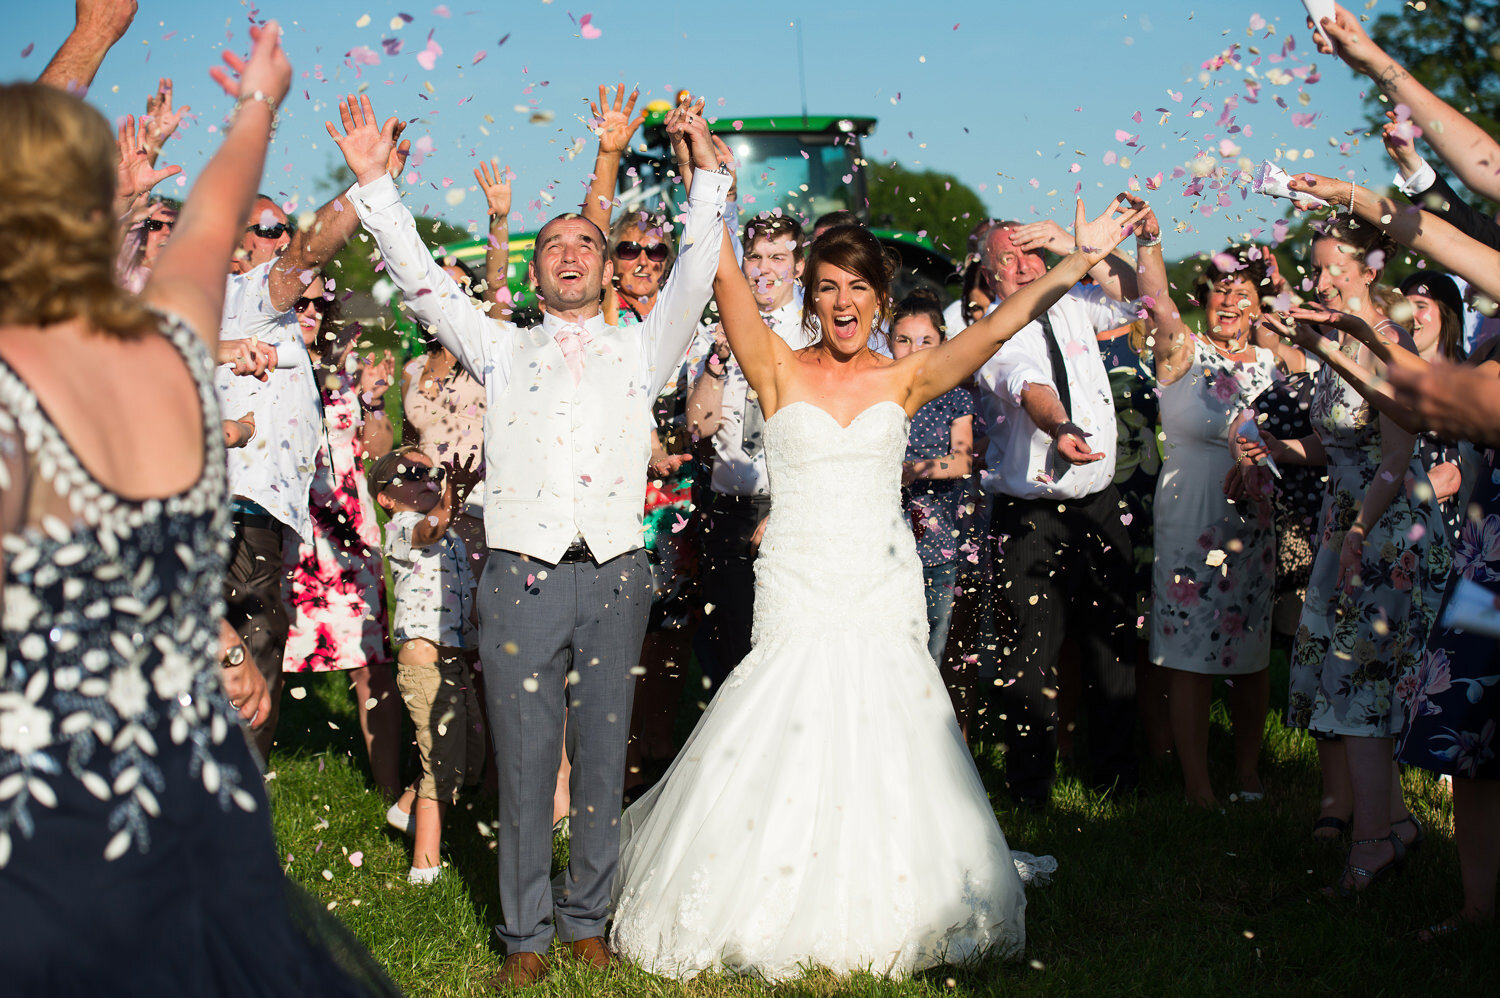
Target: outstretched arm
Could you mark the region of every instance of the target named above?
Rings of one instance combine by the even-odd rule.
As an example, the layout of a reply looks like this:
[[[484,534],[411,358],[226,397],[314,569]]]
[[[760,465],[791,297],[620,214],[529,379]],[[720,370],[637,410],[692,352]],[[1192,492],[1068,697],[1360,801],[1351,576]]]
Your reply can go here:
[[[904,405],[911,415],[927,402],[958,386],[993,356],[996,351],[1019,330],[1028,325],[1055,303],[1093,266],[1112,251],[1149,208],[1132,208],[1117,197],[1099,217],[1086,222],[1082,200],[1077,201],[1074,229],[1079,247],[1036,281],[1005,299],[996,309],[955,336],[932,349],[915,353],[897,363],[910,369],[910,393]]]
[[[514,327],[492,322],[477,303],[436,262],[418,234],[412,214],[401,202],[387,165],[395,151],[397,118],[388,118],[383,126],[378,123],[368,98],[362,95],[357,102],[351,97],[340,107],[343,134],[330,122],[325,124],[358,181],[351,199],[359,218],[376,242],[386,265],[386,272],[403,295],[403,304],[417,321],[431,331],[475,379],[483,383],[493,376],[508,380],[510,351],[506,347]],[[487,345],[493,341],[497,347],[492,358]]]
[[[175,224],[172,239],[165,245],[141,297],[153,306],[180,314],[213,349],[218,342],[225,288],[225,275],[262,172],[274,110],[290,85],[291,67],[279,45],[280,28],[273,20],[260,28],[250,27],[254,47],[247,62],[228,50],[222,58],[239,77],[238,81],[217,67],[210,73],[236,101],[236,113],[219,150],[201,172]]]
[[[297,232],[270,271],[268,285],[272,306],[279,311],[289,310],[314,279],[351,238],[360,221],[344,193],[340,194],[318,209],[311,224]],[[390,130],[391,146],[385,165],[386,172],[394,179],[402,173],[411,143],[399,139],[406,124],[392,117],[386,124]],[[365,112],[374,120],[368,97],[362,97],[357,105],[354,96],[348,95],[340,114]]]
[[[147,196],[156,185],[167,178],[182,172],[181,165],[172,165],[160,170],[153,168],[154,158],[149,149],[148,126],[144,118],[140,119],[127,115],[120,124],[117,139],[117,184],[114,209],[116,218],[125,223],[132,222],[145,212]]]
[[[1392,367],[1422,367],[1427,363],[1418,355],[1408,332],[1399,327],[1397,336],[1389,338],[1373,329],[1359,317],[1319,307],[1297,308],[1287,314],[1299,324],[1295,329],[1289,329],[1281,319],[1273,315],[1264,316],[1263,321],[1281,336],[1315,355],[1332,368],[1378,411],[1408,432],[1421,432],[1421,420],[1412,408],[1399,399],[1386,377]],[[1372,368],[1360,363],[1338,348],[1334,341],[1315,332],[1312,325],[1328,326],[1348,333],[1370,348],[1378,365]]]
[[[1150,207],[1142,199],[1126,194],[1131,207],[1145,208],[1145,213],[1135,227],[1138,259],[1138,293],[1155,326],[1149,340],[1153,354],[1153,368],[1158,382],[1163,385],[1174,383],[1188,370],[1193,354],[1193,338],[1181,318],[1179,309],[1171,296],[1161,244],[1161,232],[1159,223]]]
[[[1012,243],[1018,250],[1025,251],[1044,249],[1059,257],[1065,257],[1073,252],[1076,247],[1075,238],[1054,219],[1046,219],[1015,227],[1012,233]],[[1112,253],[1090,268],[1089,275],[1114,300],[1132,299],[1138,296],[1136,276],[1131,263],[1122,256]]]
[[[644,120],[645,112],[632,116],[639,94],[638,90],[633,90],[626,101],[624,84],[617,85],[612,106],[608,99],[607,87],[600,84],[598,104],[589,103],[594,117],[593,130],[598,137],[599,145],[592,181],[581,214],[605,232],[609,232],[611,211],[614,201],[620,161],[633,135]]]
[[[1371,78],[1393,105],[1406,105],[1432,147],[1469,190],[1485,197],[1500,200],[1500,144],[1466,116],[1434,94],[1374,42],[1359,23],[1358,19],[1342,6],[1336,4],[1335,17],[1322,19],[1321,26],[1337,47],[1337,54],[1354,70]],[[1323,38],[1314,34],[1319,52],[1328,54],[1330,50]]]
[[[107,52],[127,31],[137,10],[137,0],[76,0],[75,26],[36,82],[81,95],[89,88]]]
[[[1421,367],[1392,368],[1390,376],[1398,398],[1417,413],[1422,426],[1448,439],[1468,440],[1485,447],[1500,447],[1500,365],[1491,360],[1472,367],[1437,361]]]
[[[473,172],[486,198],[489,224],[483,299],[487,304],[487,314],[496,319],[508,319],[511,313],[512,300],[508,283],[509,261],[508,234],[508,217],[511,207],[511,175],[508,168],[502,168],[493,160],[488,163],[482,162]]]
[[[1364,187],[1314,174],[1303,173],[1290,178],[1288,185],[1291,190],[1309,192],[1332,203],[1351,204],[1354,213],[1361,219],[1383,230],[1398,242],[1418,252],[1443,269],[1461,277],[1491,297],[1500,300],[1500,253],[1464,234],[1451,224],[1431,213],[1378,196]]]
[[[653,308],[642,325],[645,351],[651,366],[647,379],[651,397],[655,398],[682,363],[714,286],[714,275],[724,254],[721,248],[725,199],[732,178],[717,170],[718,160],[702,115],[687,115],[681,123],[689,142],[696,178],[688,197],[678,259]]]

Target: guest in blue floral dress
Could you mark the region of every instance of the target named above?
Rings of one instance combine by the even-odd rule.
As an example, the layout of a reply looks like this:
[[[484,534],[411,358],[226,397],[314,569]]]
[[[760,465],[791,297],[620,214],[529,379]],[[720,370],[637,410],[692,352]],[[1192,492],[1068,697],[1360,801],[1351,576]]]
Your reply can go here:
[[[923,567],[929,630],[928,649],[938,667],[942,666],[953,605],[960,543],[957,516],[964,496],[963,479],[969,474],[972,460],[974,397],[960,386],[927,403],[912,417],[903,471],[903,501]],[[901,302],[895,310],[892,327],[892,356],[898,360],[919,350],[934,347],[945,338],[944,320],[936,298],[917,292]]]
[[[1295,310],[1297,342],[1326,361],[1316,376],[1311,412],[1315,435],[1283,442],[1262,432],[1268,453],[1280,463],[1327,464],[1328,484],[1318,532],[1319,541],[1291,666],[1288,725],[1307,728],[1317,739],[1325,793],[1315,834],[1339,835],[1352,815],[1352,839],[1344,871],[1330,890],[1341,895],[1362,890],[1396,864],[1421,831],[1411,816],[1392,822],[1391,813],[1402,813],[1399,773],[1392,760],[1395,739],[1404,719],[1394,700],[1396,680],[1415,666],[1435,621],[1451,557],[1443,525],[1415,445],[1416,437],[1376,410],[1358,393],[1386,374],[1369,342],[1397,344],[1411,351],[1412,338],[1385,315],[1378,304],[1385,296],[1375,264],[1395,250],[1375,229],[1339,219],[1329,222],[1313,240],[1310,264],[1323,310]],[[1337,339],[1325,339],[1319,328],[1333,332]],[[1250,457],[1264,451],[1251,445]]]
[[[1437,936],[1470,922],[1489,921],[1494,913],[1497,874],[1500,870],[1500,767],[1500,647],[1494,638],[1440,625],[1415,668],[1402,677],[1396,691],[1407,720],[1398,754],[1400,761],[1452,776],[1455,831],[1464,890],[1464,906],[1458,914],[1427,931]],[[1500,585],[1500,467],[1494,450],[1489,450],[1473,495],[1468,518],[1462,523],[1453,559],[1453,575],[1495,588]]]

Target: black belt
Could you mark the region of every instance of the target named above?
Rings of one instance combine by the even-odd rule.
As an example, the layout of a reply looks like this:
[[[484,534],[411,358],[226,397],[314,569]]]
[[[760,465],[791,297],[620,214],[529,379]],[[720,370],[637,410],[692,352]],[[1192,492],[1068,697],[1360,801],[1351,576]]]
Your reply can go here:
[[[232,521],[237,530],[245,528],[276,529],[280,526],[279,521],[269,514],[232,511]]]
[[[585,562],[593,562],[593,557],[585,541],[579,540],[570,545],[558,559],[557,564],[565,564]]]

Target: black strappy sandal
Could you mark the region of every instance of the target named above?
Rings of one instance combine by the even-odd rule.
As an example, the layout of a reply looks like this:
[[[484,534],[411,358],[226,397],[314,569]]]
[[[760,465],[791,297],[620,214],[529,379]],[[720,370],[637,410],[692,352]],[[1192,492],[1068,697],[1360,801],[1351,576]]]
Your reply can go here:
[[[1393,827],[1400,824],[1409,823],[1415,831],[1415,835],[1411,841],[1403,844],[1407,853],[1415,852],[1420,848],[1426,837],[1424,828],[1413,813],[1409,813],[1403,818],[1391,823]]]
[[[1345,864],[1338,880],[1330,888],[1324,888],[1322,893],[1326,896],[1344,899],[1354,898],[1372,885],[1383,876],[1401,866],[1406,857],[1406,848],[1393,831],[1388,837],[1352,841],[1346,856]],[[1353,847],[1360,845],[1373,845],[1390,841],[1394,850],[1392,858],[1374,870],[1370,870],[1353,865],[1349,860]],[[1355,886],[1357,876],[1365,879],[1364,886]]]

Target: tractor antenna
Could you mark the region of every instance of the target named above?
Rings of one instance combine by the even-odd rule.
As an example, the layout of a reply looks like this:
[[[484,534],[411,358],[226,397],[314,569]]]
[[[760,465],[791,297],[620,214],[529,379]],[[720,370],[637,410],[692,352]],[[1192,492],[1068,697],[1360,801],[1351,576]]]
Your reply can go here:
[[[808,126],[807,99],[803,50],[803,39],[801,23],[799,20],[795,25],[797,40],[798,68],[799,72],[799,85],[801,94],[802,122],[804,127]]]

